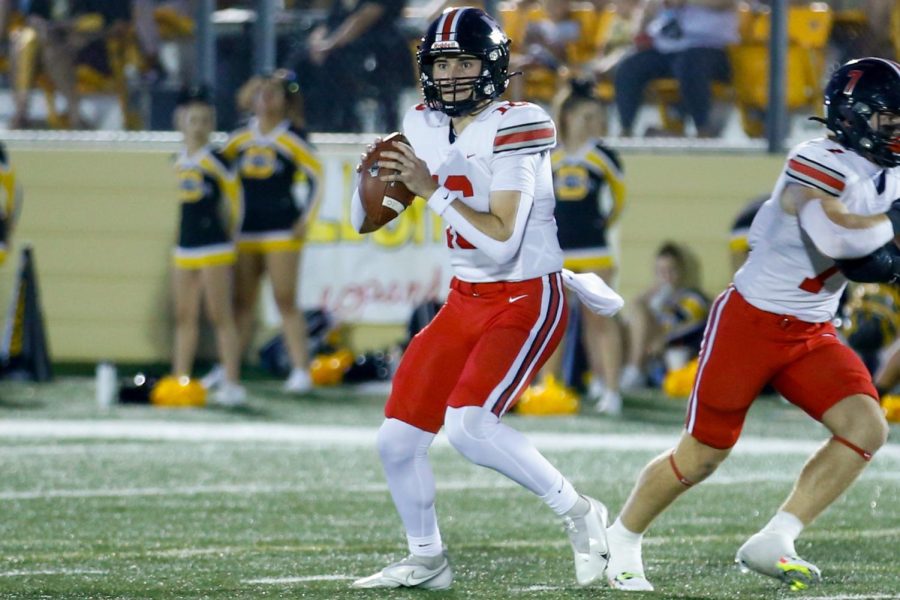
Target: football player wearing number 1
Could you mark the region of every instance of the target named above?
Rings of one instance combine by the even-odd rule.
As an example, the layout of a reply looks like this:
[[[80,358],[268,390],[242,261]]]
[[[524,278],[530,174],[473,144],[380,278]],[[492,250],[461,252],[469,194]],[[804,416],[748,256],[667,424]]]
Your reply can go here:
[[[508,85],[509,40],[497,23],[479,8],[449,8],[431,24],[419,47],[418,58],[425,103],[409,110],[402,126],[411,146],[395,142],[396,152],[382,151],[381,165],[399,172],[382,179],[401,181],[449,224],[446,237],[454,273],[447,301],[429,325],[411,340],[395,376],[377,442],[388,485],[406,532],[410,556],[356,582],[353,587],[416,587],[441,590],[451,585],[453,577],[440,534],[435,508],[435,485],[427,451],[442,425],[451,444],[469,461],[498,471],[538,496],[562,519],[574,550],[577,582],[584,586],[600,578],[607,563],[604,505],[581,494],[524,436],[501,421],[556,346],[565,328],[566,313],[561,270],[563,261],[553,214],[555,205],[549,153],[555,142],[555,125],[544,110],[532,104],[495,101]],[[357,194],[352,201],[353,224],[360,231],[371,231]]]
[[[834,72],[825,90],[825,123],[830,135],[800,144],[790,153],[770,199],[763,204],[752,223],[749,236],[750,254],[730,285],[713,304],[701,347],[699,367],[687,410],[685,432],[676,447],[646,465],[622,511],[607,533],[612,557],[606,574],[615,589],[652,591],[641,564],[641,538],[653,520],[687,489],[711,475],[737,442],[749,406],[767,383],[829,430],[832,436],[805,464],[788,498],[767,524],[740,547],[735,558],[740,567],[784,581],[798,590],[821,579],[819,568],[797,555],[794,543],[799,534],[852,484],[887,438],[887,428],[870,375],[858,357],[837,338],[832,322],[846,281],[894,281],[900,276],[900,261],[894,239],[900,229],[900,131],[900,64],[870,57],[849,62]]]

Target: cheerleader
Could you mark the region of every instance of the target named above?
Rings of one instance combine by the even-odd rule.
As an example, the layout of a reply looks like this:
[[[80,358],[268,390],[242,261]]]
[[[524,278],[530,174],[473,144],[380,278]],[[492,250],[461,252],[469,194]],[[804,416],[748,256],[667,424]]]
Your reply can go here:
[[[292,72],[281,69],[270,76],[252,78],[239,92],[239,101],[251,110],[253,117],[247,126],[234,132],[223,151],[228,160],[235,161],[242,184],[245,201],[245,215],[238,239],[238,254],[236,266],[235,308],[242,349],[248,348],[253,332],[253,319],[263,273],[268,273],[282,322],[283,334],[293,368],[284,386],[287,392],[301,393],[311,389],[306,322],[297,304],[300,257],[307,224],[315,211],[320,192],[322,164],[299,126],[301,117],[299,86]]]
[[[576,272],[594,272],[610,283],[616,275],[616,260],[610,244],[610,231],[620,216],[625,200],[625,186],[620,158],[616,152],[604,145],[600,137],[604,123],[604,107],[592,93],[592,86],[586,82],[572,81],[570,87],[558,101],[555,118],[558,128],[558,143],[551,156],[554,185],[557,202],[555,212],[560,244],[564,252],[564,267]],[[623,334],[619,321],[584,310],[581,314],[581,327],[591,378],[588,390],[588,398],[598,411],[617,414],[621,411],[621,397],[619,391],[619,376],[622,365]]]
[[[173,281],[176,321],[173,375],[190,377],[196,351],[201,297],[205,300],[206,312],[215,330],[219,357],[224,379],[213,397],[215,402],[225,405],[239,405],[245,401],[246,392],[239,384],[240,353],[238,333],[232,303],[233,266],[236,259],[235,237],[239,228],[242,214],[242,201],[239,181],[222,155],[209,145],[209,137],[215,127],[215,110],[206,91],[201,88],[191,88],[181,93],[175,113],[176,126],[184,135],[184,147],[175,164],[180,190],[180,218],[178,242],[174,252],[174,274]]]

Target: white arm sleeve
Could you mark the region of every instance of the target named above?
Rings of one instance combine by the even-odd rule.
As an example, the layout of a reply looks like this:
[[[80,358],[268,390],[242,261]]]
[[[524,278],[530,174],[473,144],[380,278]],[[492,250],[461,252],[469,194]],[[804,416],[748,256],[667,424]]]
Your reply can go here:
[[[351,211],[350,215],[351,219],[351,223],[355,230],[355,231],[360,232],[366,216],[358,190],[358,187],[354,185],[354,189],[351,201]]]
[[[832,221],[825,212],[820,201],[810,200],[802,207],[798,215],[801,226],[821,253],[833,259],[840,259],[859,258],[867,255],[881,247],[893,238],[893,230],[890,221],[886,219],[881,223],[874,226],[862,229],[853,229],[844,227]]]
[[[452,201],[458,198],[456,194],[442,186],[437,189],[428,200],[427,204],[461,235],[495,262],[502,264],[512,259],[519,250],[524,234],[526,222],[534,201],[534,191],[538,160],[537,155],[516,155],[492,160],[493,173],[491,181],[491,191],[518,191],[520,195],[512,233],[508,239],[502,241],[492,238],[477,228],[452,206]]]

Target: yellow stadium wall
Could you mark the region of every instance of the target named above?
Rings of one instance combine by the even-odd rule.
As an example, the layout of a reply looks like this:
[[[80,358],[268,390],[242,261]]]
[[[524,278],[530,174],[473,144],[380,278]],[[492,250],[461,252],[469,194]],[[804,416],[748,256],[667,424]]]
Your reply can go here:
[[[52,355],[55,361],[89,361],[108,359],[124,362],[165,361],[170,356],[171,316],[169,285],[170,249],[174,239],[177,215],[174,180],[171,169],[172,151],[54,149],[33,145],[10,144],[11,155],[26,193],[26,203],[11,256],[2,272],[0,304],[8,301],[20,246],[25,241],[34,245],[40,288]],[[629,194],[619,233],[622,266],[618,286],[627,300],[652,281],[652,256],[662,240],[669,239],[688,245],[702,263],[701,286],[710,294],[716,294],[730,279],[727,243],[730,223],[747,199],[770,190],[782,163],[782,157],[748,153],[692,154],[631,152],[623,153]],[[400,328],[359,326],[351,332],[351,343],[358,349],[378,348],[401,337]]]

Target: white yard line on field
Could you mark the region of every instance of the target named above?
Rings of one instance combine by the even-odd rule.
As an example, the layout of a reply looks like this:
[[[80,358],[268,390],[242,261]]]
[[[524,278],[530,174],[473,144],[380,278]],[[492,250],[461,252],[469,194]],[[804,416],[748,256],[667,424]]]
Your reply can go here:
[[[103,420],[43,420],[18,419],[0,421],[0,439],[59,439],[138,440],[187,442],[251,442],[284,443],[325,446],[374,448],[377,427],[365,427],[318,425],[293,425],[266,423],[183,423],[163,421]],[[659,451],[672,447],[679,437],[677,432],[667,435],[639,433],[622,434],[555,432],[532,432],[526,434],[540,449],[550,451],[590,450]],[[735,449],[734,454],[762,455],[809,454],[821,445],[821,440],[799,440],[776,438],[761,438],[747,436],[740,441]],[[900,444],[887,444],[878,454],[900,459]],[[447,446],[446,437],[438,436],[436,445]]]
[[[0,571],[0,577],[22,577],[46,575],[61,575],[65,576],[74,575],[105,575],[109,572],[105,570],[79,569],[48,569],[44,570],[28,570],[6,571]]]
[[[246,483],[156,487],[69,489],[0,490],[0,501],[13,501],[88,498],[165,497],[211,495],[227,495],[244,496],[274,494],[303,494],[315,490],[321,491],[321,485],[315,482],[290,484]],[[477,491],[504,490],[517,488],[517,483],[498,477],[484,480],[446,480],[437,482],[437,490],[446,493],[457,491]],[[749,483],[764,483],[783,484],[793,481],[794,477],[787,475],[764,477],[756,475],[748,476],[721,476],[716,474],[705,485],[737,485]],[[372,482],[345,486],[334,493],[383,494],[387,492],[386,482]],[[862,479],[870,481],[898,481],[900,473],[871,473],[863,473]]]

